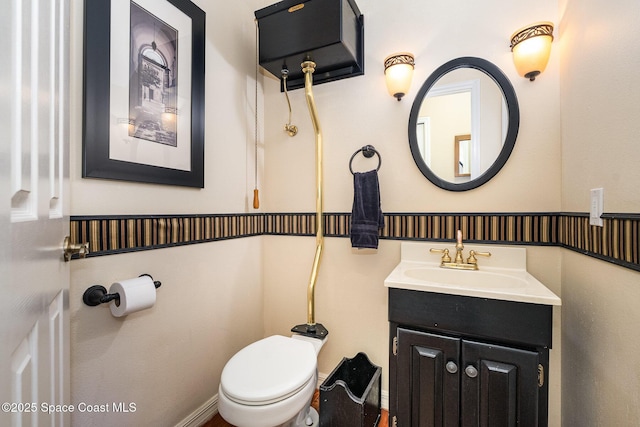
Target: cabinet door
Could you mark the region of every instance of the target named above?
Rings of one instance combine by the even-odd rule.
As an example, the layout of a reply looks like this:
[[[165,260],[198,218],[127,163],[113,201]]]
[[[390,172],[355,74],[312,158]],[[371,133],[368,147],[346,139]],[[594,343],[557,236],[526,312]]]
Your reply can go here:
[[[397,425],[404,427],[448,427],[459,426],[459,407],[460,375],[458,363],[458,358],[460,351],[460,339],[409,330],[398,327],[397,334],[398,341],[397,350]]]
[[[538,369],[539,357],[537,352],[463,340],[461,358],[462,381],[461,406],[461,425],[466,426],[495,427],[530,427],[538,426]]]

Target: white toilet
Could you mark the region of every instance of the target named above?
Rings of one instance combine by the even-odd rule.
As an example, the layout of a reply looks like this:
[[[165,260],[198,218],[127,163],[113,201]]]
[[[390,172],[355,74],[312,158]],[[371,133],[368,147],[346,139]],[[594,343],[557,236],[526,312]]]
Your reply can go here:
[[[318,426],[318,414],[310,405],[317,384],[317,356],[325,340],[299,335],[289,337],[274,335],[251,344],[239,351],[228,361],[223,370],[219,390],[218,410],[225,420],[235,426],[241,427]]]

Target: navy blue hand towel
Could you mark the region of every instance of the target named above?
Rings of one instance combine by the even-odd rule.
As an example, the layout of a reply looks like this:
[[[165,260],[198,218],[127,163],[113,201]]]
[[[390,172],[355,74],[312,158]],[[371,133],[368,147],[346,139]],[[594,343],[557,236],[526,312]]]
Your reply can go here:
[[[376,169],[371,171],[362,173],[354,173],[354,195],[351,220],[350,235],[352,247],[357,248],[370,248],[377,249],[378,245],[378,230],[384,227],[384,218],[380,204],[380,194],[378,176]]]

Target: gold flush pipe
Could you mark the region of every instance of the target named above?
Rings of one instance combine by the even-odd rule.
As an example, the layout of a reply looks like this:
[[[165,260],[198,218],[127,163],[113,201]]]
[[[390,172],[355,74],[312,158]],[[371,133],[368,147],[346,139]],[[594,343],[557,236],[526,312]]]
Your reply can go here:
[[[313,82],[312,75],[315,70],[316,64],[311,61],[306,61],[301,64],[303,73],[305,74],[305,95],[315,134],[316,162],[316,250],[308,287],[307,298],[307,325],[315,325],[315,288],[322,255],[324,242],[323,237],[323,154],[322,134],[315,105],[312,87]]]

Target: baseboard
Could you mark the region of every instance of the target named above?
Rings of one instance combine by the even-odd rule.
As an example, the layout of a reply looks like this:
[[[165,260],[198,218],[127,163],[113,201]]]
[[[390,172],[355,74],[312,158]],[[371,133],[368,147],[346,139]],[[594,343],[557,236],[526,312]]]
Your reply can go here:
[[[382,389],[381,394],[381,408],[388,411],[389,405],[389,395],[388,391]],[[329,374],[322,373],[318,373],[318,377],[317,388],[324,382],[329,375]]]
[[[218,393],[208,400],[198,408],[191,414],[181,421],[174,427],[198,427],[202,425],[209,420],[218,413]]]

